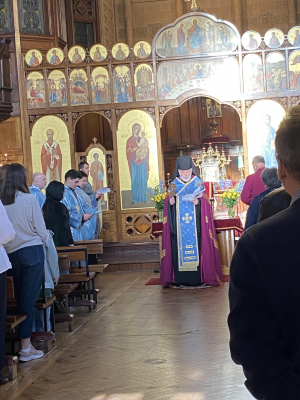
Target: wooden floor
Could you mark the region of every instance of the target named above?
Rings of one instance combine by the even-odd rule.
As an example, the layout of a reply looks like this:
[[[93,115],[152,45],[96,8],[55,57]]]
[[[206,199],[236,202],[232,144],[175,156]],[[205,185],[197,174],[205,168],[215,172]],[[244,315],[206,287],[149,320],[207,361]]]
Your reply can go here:
[[[228,311],[228,283],[221,287],[201,290],[163,289],[159,286],[144,286],[149,279],[158,276],[151,272],[104,274],[97,277],[97,286],[101,291],[100,299],[97,309],[90,314],[85,310],[76,315],[75,332],[68,333],[66,324],[57,324],[57,347],[43,359],[20,364],[18,380],[10,383],[0,389],[0,399],[47,400],[170,400],[244,400],[253,399],[244,387],[242,370],[231,361],[228,346],[229,335],[226,322]]]

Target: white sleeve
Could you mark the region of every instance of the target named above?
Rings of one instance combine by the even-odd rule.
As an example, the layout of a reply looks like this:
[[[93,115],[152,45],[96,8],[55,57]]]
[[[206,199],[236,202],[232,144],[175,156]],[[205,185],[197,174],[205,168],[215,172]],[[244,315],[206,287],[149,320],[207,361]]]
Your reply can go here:
[[[5,244],[14,239],[16,233],[8,217],[4,207],[1,201],[0,202],[0,244]]]

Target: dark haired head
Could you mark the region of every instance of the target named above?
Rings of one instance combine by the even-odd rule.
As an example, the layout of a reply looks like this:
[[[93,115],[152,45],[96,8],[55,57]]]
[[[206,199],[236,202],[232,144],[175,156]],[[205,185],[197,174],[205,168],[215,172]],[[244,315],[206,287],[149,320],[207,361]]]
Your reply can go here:
[[[81,176],[81,178],[85,177],[88,178],[88,175],[83,171],[79,171],[79,173]]]
[[[6,172],[9,164],[7,164],[3,165],[0,169],[0,197],[1,199],[1,194],[2,190],[6,177]]]
[[[85,161],[81,161],[78,165],[78,169],[79,171],[83,169],[84,167],[84,165],[90,165]]]
[[[79,179],[81,179],[81,176],[79,172],[74,169],[72,169],[68,171],[65,175],[65,180],[66,182],[69,177],[72,180],[74,180],[78,178]]]
[[[53,200],[60,201],[63,199],[64,195],[64,184],[60,182],[56,181],[51,181],[53,182],[50,182],[46,189],[46,199],[49,200]]]
[[[29,193],[26,176],[26,171],[22,164],[14,163],[9,165],[6,172],[6,176],[5,181],[3,186],[1,198],[3,205],[7,205],[14,204],[15,200],[15,196],[18,191],[25,193]]]

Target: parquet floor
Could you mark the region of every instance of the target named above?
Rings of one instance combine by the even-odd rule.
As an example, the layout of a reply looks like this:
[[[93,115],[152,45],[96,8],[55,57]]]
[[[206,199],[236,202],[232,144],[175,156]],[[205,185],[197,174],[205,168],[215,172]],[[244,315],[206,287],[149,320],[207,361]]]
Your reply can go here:
[[[98,308],[90,314],[83,310],[76,314],[76,331],[70,334],[65,324],[57,324],[57,347],[43,359],[26,363],[20,364],[18,380],[0,388],[0,400],[38,400],[175,400],[247,400],[253,399],[244,387],[242,370],[231,361],[228,346],[229,335],[226,323],[228,311],[228,283],[221,287],[202,290],[185,290],[163,289],[158,286],[145,286],[146,281],[158,275],[147,272],[136,272],[132,273],[104,274],[97,277],[97,286],[101,291]]]

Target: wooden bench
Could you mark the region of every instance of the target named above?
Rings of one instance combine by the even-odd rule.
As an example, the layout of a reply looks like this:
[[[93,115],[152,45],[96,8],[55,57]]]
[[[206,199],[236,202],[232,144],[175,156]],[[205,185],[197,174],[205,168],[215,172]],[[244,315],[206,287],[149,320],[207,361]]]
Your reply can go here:
[[[88,255],[96,255],[103,254],[103,243],[102,239],[95,239],[97,240],[83,241],[75,241],[74,244],[75,246],[79,246],[83,245],[87,247]],[[109,265],[107,264],[89,264],[89,271],[91,272],[102,273],[104,269]]]
[[[9,368],[8,369],[8,373],[9,379],[10,381],[14,380],[17,376],[17,365],[19,360],[17,356],[14,356],[9,355],[5,356],[5,367]]]
[[[77,284],[80,286],[81,294],[87,295],[87,300],[83,299],[79,300],[69,301],[69,306],[88,306],[90,312],[92,307],[94,307],[96,302],[95,284],[94,280],[96,275],[93,271],[92,274],[89,270],[88,259],[87,246],[76,246],[56,247],[59,257],[62,255],[65,257],[59,258],[59,265],[63,264],[63,268],[66,268],[66,260],[65,256],[67,256],[68,262],[79,262],[79,268],[80,272],[73,272],[71,269],[69,274],[61,274],[59,279],[59,283],[70,284]],[[91,300],[91,294],[93,294],[94,300]],[[73,292],[69,294],[75,296],[74,290]],[[85,265],[81,266],[84,261]]]
[[[64,322],[68,322],[69,328],[69,332],[73,332],[74,330],[74,314],[70,313],[68,299],[69,294],[73,292],[78,286],[78,284],[76,283],[73,283],[69,284],[60,284],[55,286],[54,293],[53,293],[59,301],[60,300],[65,299],[65,303],[66,313],[60,314],[55,314],[55,322],[57,323]]]

